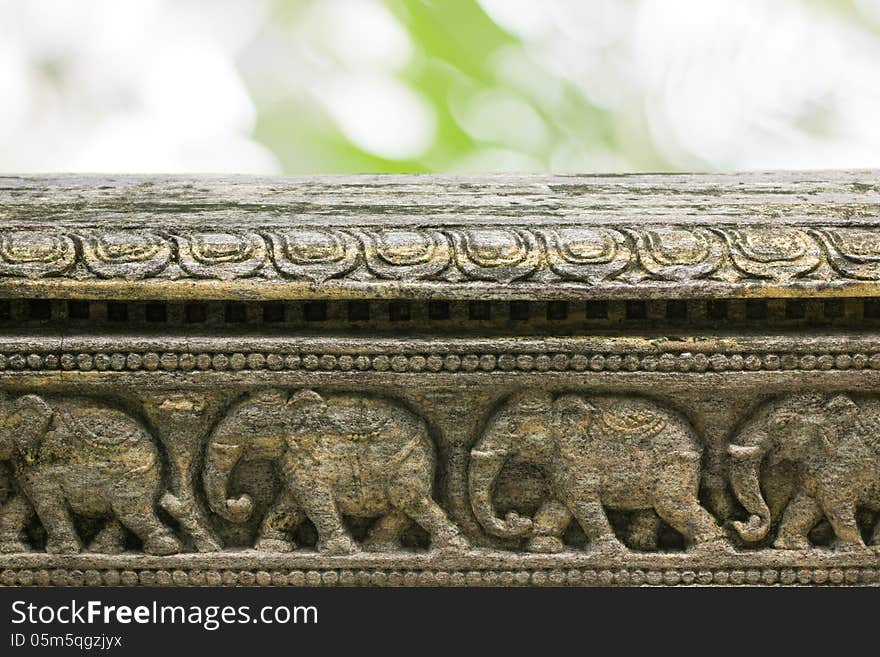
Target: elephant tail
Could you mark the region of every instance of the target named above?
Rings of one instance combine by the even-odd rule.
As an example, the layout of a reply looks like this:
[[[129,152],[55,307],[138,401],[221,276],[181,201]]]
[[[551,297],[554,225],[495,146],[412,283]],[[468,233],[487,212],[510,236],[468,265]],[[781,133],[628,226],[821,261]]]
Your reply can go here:
[[[422,443],[421,437],[417,435],[407,442],[403,447],[390,457],[383,468],[383,472],[387,474],[396,472],[413,453]]]
[[[219,543],[201,523],[193,503],[184,501],[169,491],[164,493],[160,500],[160,506],[171,515],[192,538],[198,551],[203,552],[219,551],[221,547]]]

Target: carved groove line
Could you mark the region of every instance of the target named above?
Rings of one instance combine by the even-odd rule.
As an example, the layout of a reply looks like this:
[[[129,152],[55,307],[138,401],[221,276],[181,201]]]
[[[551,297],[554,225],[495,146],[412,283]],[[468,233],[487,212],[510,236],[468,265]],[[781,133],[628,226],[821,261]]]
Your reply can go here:
[[[718,352],[707,354],[690,352],[653,354],[564,353],[442,354],[432,353],[416,354],[384,353],[375,355],[268,352],[204,352],[198,353],[182,352],[70,352],[42,354],[22,353],[0,353],[0,370],[26,371],[53,370],[78,371],[175,371],[212,370],[217,371],[302,370],[313,371],[442,372],[548,371],[637,372],[697,372],[803,370],[880,370],[880,353],[821,353],[815,354],[773,353],[729,354]]]
[[[128,230],[71,233],[32,228],[11,232],[0,239],[0,276],[32,278],[60,276],[134,280],[151,278],[228,280],[253,277],[299,279],[318,284],[330,279],[457,282],[480,281],[509,284],[516,281],[636,284],[645,280],[680,282],[703,280],[724,283],[744,281],[785,283],[794,280],[829,281],[833,280],[880,281],[880,225],[858,228],[823,227],[745,228],[692,225],[617,229],[576,225],[540,229],[506,225],[442,230],[419,228],[344,230],[336,228],[271,229],[265,232],[139,232]]]

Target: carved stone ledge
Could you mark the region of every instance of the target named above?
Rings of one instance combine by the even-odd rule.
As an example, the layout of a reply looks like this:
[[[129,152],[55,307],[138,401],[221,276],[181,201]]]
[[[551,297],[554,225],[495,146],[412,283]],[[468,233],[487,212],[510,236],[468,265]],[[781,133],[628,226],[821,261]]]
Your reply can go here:
[[[880,585],[880,191],[874,173],[817,173],[705,176],[230,179],[206,178],[4,178],[0,196],[0,585],[389,586]]]
[[[2,178],[0,217],[8,227],[0,237],[0,275],[9,281],[5,288],[19,296],[135,298],[469,298],[474,299],[701,298],[721,296],[858,296],[876,290],[880,279],[876,180],[870,172],[754,175],[729,176],[512,176],[416,179],[405,177],[311,179],[80,177]]]

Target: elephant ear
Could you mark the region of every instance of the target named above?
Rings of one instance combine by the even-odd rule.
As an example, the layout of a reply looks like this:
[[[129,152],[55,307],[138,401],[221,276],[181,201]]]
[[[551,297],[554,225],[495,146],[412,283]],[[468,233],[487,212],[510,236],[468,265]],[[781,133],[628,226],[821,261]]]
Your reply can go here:
[[[584,398],[577,395],[568,394],[561,396],[554,401],[552,407],[553,423],[566,423],[577,422],[589,417],[597,410],[595,406]]]
[[[588,441],[590,424],[597,409],[594,405],[581,396],[568,394],[561,396],[552,404],[550,423],[555,440],[563,457],[576,460],[581,459],[589,453]]]
[[[8,427],[16,443],[22,451],[35,448],[43,435],[48,431],[53,413],[52,409],[42,397],[35,395],[25,395],[12,402],[10,406],[10,413],[8,421]]]
[[[824,405],[824,410],[832,414],[835,419],[853,419],[859,414],[859,408],[853,399],[849,395],[843,394],[832,396]]]
[[[288,409],[295,415],[307,418],[322,414],[326,409],[326,403],[322,396],[314,390],[308,389],[302,389],[293,393],[287,403]]]
[[[839,442],[847,431],[851,431],[853,427],[853,422],[858,420],[860,409],[853,399],[844,393],[831,397],[823,406],[823,410],[829,414],[827,420],[820,429],[820,439],[823,447],[827,454],[832,455],[836,453]]]

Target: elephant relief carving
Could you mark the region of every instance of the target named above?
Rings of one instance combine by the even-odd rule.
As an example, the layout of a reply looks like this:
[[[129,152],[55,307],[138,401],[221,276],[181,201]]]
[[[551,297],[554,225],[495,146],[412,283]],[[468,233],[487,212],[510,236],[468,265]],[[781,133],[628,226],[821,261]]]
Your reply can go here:
[[[276,388],[252,393],[232,407],[209,436],[203,479],[208,505],[216,513],[231,522],[244,522],[253,512],[253,500],[247,495],[229,496],[230,473],[242,461],[265,458],[276,462],[281,481],[281,490],[261,523],[255,549],[285,552],[294,548],[290,533],[307,517],[317,529],[319,551],[329,555],[350,554],[360,549],[345,526],[344,517],[375,519],[364,545],[373,550],[398,550],[400,536],[413,520],[430,534],[432,549],[465,549],[468,543],[432,497],[435,468],[435,449],[424,420],[390,400],[357,394],[321,394],[307,388],[290,393]]]
[[[865,545],[857,517],[860,510],[880,511],[880,398],[842,394],[788,394],[765,403],[743,424],[729,446],[732,487],[737,498],[750,515],[746,521],[732,524],[746,542],[763,540],[778,518],[778,528],[773,546],[780,549],[810,549],[810,531],[827,520],[833,533],[833,546],[839,549],[862,549]],[[870,543],[880,545],[880,523],[876,523]]]
[[[14,492],[0,509],[0,552],[28,551],[23,530],[35,513],[46,532],[46,551],[52,553],[75,553],[82,549],[81,541],[70,512],[87,517],[106,518],[106,523],[88,547],[91,552],[114,553],[124,550],[125,527],[143,541],[143,552],[160,555],[176,553],[180,548],[179,541],[157,516],[156,505],[159,500],[184,526],[188,521],[173,512],[175,497],[163,492],[159,456],[154,439],[143,425],[128,414],[107,404],[84,398],[51,398],[28,394],[12,399],[0,393],[0,459],[11,466]]]
[[[662,519],[682,535],[688,546],[727,547],[722,530],[697,499],[701,468],[701,446],[692,427],[684,417],[645,398],[614,396],[555,395],[540,391],[525,391],[512,395],[490,419],[485,430],[472,449],[468,479],[472,510],[485,531],[500,538],[527,538],[526,549],[533,552],[560,552],[566,548],[561,537],[573,518],[581,526],[593,551],[615,553],[627,550],[614,533],[605,509],[637,513],[640,525],[654,516],[656,532]],[[551,494],[531,520],[512,511],[503,519],[498,517],[493,499],[494,484],[507,461],[514,459],[539,467],[548,481]]]

